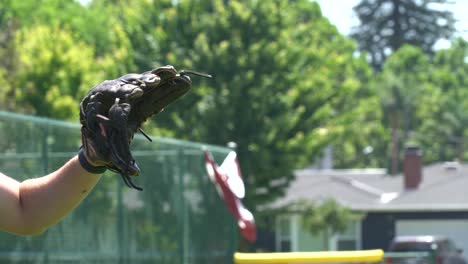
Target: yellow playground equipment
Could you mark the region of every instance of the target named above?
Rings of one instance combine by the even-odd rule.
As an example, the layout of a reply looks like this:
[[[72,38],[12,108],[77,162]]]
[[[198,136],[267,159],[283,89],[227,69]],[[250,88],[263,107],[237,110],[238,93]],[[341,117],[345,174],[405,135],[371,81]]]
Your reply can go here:
[[[383,250],[379,249],[373,250],[343,251],[304,252],[271,253],[234,253],[234,264],[271,264],[308,263],[373,263],[382,262],[384,255]]]

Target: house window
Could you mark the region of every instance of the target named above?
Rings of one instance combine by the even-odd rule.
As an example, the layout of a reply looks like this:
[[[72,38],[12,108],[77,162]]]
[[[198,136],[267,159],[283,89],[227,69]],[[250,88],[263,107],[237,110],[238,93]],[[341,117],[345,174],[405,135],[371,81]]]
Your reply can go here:
[[[341,250],[359,250],[360,248],[360,223],[358,222],[352,222],[354,223],[350,223],[350,224],[345,232],[335,235],[333,240],[332,249],[340,251]]]
[[[286,252],[297,251],[297,223],[298,217],[295,215],[282,215],[277,218],[276,227],[276,251],[281,252]]]
[[[356,240],[353,238],[339,238],[336,243],[337,243],[337,250],[357,250]]]

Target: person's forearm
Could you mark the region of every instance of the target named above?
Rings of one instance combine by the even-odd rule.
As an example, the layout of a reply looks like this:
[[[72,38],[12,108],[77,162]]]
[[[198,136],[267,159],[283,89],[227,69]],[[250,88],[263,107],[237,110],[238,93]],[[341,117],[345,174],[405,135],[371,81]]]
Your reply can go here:
[[[26,221],[23,225],[29,229],[25,233],[37,234],[42,232],[50,226],[55,224],[77,206],[87,195],[100,179],[100,175],[92,174],[83,169],[80,164],[76,155],[60,169],[46,176],[27,180],[20,184],[19,195],[22,217]]]

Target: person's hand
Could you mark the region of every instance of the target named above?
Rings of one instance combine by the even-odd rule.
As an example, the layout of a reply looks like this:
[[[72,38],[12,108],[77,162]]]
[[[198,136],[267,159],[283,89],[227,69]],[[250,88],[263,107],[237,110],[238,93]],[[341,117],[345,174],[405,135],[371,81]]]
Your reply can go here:
[[[105,169],[109,169],[120,174],[127,185],[136,189],[142,190],[133,184],[130,177],[140,175],[140,170],[130,151],[130,143],[137,131],[142,132],[147,138],[151,140],[141,129],[142,124],[150,117],[160,112],[168,105],[188,92],[192,84],[188,74],[201,75],[207,77],[211,76],[189,71],[177,72],[173,66],[168,65],[140,74],[128,74],[114,80],[108,80],[99,84],[89,91],[80,104],[80,117],[82,137],[82,148],[80,152],[80,161],[86,170],[96,173],[102,173]]]

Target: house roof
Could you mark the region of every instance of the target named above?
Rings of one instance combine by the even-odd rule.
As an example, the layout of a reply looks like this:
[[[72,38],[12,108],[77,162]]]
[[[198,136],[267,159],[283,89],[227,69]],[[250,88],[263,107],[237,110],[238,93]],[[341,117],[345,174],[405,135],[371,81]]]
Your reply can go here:
[[[452,163],[439,163],[423,167],[422,172],[422,181],[417,189],[405,190],[402,175],[390,176],[383,169],[341,170],[337,169],[329,170],[303,169],[295,172],[296,178],[286,190],[285,196],[273,202],[267,207],[274,208],[286,207],[301,199],[316,201],[332,198],[353,210],[367,211],[468,211],[468,164]]]

